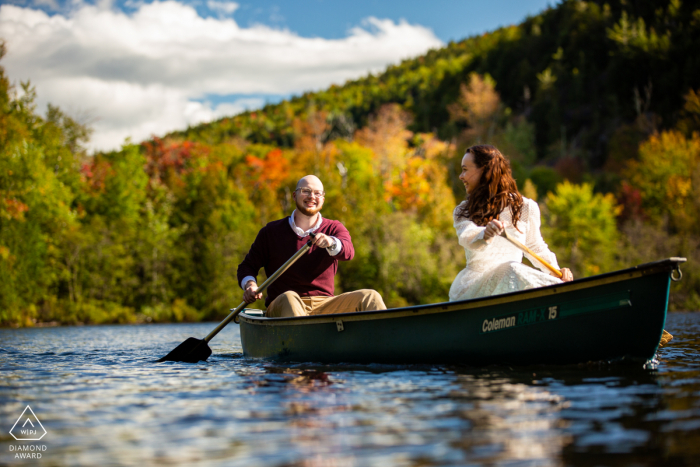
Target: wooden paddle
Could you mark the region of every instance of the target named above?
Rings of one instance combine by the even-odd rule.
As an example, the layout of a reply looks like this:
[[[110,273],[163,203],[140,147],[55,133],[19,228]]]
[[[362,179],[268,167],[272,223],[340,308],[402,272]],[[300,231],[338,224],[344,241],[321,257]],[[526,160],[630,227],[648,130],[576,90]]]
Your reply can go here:
[[[193,363],[200,361],[206,361],[212,352],[207,343],[215,336],[244,309],[247,303],[244,301],[237,307],[211,332],[202,340],[191,337],[187,339],[165,356],[158,360],[158,362],[169,361],[173,361]],[[313,238],[315,238],[315,234],[311,233],[311,239],[261,285],[258,289],[259,294],[264,292],[268,287],[271,284],[304,254],[311,248]]]
[[[672,335],[665,330],[663,330],[661,339],[659,344],[659,348],[664,346],[673,339],[673,335]]]
[[[559,278],[561,279],[564,275],[559,270],[555,268],[550,264],[526,246],[509,234],[504,230],[501,236],[505,237],[509,241],[524,252],[528,254],[534,258]]]

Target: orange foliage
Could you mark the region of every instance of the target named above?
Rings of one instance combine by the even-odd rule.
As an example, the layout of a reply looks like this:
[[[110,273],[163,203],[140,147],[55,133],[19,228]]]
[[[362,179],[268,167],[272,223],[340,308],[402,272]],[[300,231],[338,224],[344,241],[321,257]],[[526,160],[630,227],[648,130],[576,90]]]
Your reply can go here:
[[[418,209],[419,211],[428,206],[437,208],[436,203],[445,202],[451,205],[453,201],[451,194],[446,187],[446,169],[443,161],[440,156],[445,156],[453,147],[437,139],[431,134],[418,135],[423,142],[407,157],[404,168],[392,177],[387,179],[384,184],[385,192],[385,201],[393,203],[396,208],[406,211]]]
[[[6,214],[10,219],[19,220],[24,220],[24,213],[28,211],[29,207],[24,203],[20,201],[13,198],[4,198],[4,210]]]
[[[91,162],[83,164],[81,169],[83,181],[86,183],[87,191],[93,194],[103,193],[106,188],[106,181],[116,173],[110,163],[100,158],[94,157]]]
[[[145,151],[147,163],[145,169],[151,180],[157,179],[162,182],[171,173],[182,175],[191,171],[194,167],[193,161],[206,155],[210,152],[210,148],[204,145],[187,141],[179,143],[176,142],[168,144],[163,140],[154,136],[152,141],[141,143]]]
[[[247,155],[245,159],[249,169],[248,171],[249,179],[253,181],[256,188],[265,188],[272,191],[277,189],[287,178],[289,174],[289,162],[284,157],[281,149],[274,149],[266,154],[263,160],[252,155]]]
[[[430,184],[423,169],[424,159],[417,157],[413,157],[409,159],[406,169],[398,175],[398,180],[392,179],[386,180],[384,184],[385,192],[385,201],[392,202],[401,210],[410,210],[414,208],[420,209],[427,204],[429,194],[431,189]]]

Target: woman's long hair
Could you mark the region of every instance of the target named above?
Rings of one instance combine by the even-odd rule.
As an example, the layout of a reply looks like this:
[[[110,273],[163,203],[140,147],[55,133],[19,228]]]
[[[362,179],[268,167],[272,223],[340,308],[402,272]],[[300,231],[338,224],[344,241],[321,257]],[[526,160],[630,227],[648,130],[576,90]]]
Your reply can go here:
[[[502,155],[498,149],[490,145],[476,145],[467,149],[465,153],[471,153],[475,164],[477,168],[483,168],[478,187],[474,189],[471,194],[467,194],[466,202],[457,213],[458,217],[468,219],[480,226],[486,226],[492,219],[497,219],[499,215],[506,207],[510,207],[513,226],[517,228],[523,205],[523,197],[518,191],[517,186],[512,174],[509,161]]]

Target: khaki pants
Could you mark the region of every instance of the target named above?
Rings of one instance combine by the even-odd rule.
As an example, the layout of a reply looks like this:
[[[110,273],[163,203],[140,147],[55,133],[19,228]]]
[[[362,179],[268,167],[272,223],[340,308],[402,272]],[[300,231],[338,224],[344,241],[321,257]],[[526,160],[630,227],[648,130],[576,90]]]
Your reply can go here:
[[[374,289],[362,289],[345,293],[334,297],[318,296],[300,297],[296,292],[288,291],[277,297],[267,308],[266,317],[282,317],[305,316],[323,314],[328,314],[387,309],[382,298]]]

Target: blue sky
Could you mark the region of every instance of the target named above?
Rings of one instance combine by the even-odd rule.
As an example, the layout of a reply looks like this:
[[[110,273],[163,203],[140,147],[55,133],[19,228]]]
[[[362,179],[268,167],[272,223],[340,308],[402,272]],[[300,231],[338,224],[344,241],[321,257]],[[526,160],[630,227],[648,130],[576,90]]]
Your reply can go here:
[[[263,24],[277,28],[285,28],[307,37],[319,37],[334,39],[345,37],[348,30],[362,23],[363,19],[372,16],[397,21],[403,19],[410,23],[423,25],[433,30],[436,36],[446,43],[452,40],[457,41],[469,36],[482,33],[506,25],[520,23],[527,15],[535,15],[549,6],[557,4],[557,0],[435,0],[428,1],[392,0],[354,0],[350,1],[330,0],[258,0],[230,2],[238,5],[233,14],[239,25],[249,27],[255,24]],[[50,14],[69,11],[75,5],[76,1],[54,0],[5,0],[1,3],[41,9]],[[216,16],[219,10],[208,7],[206,0],[180,2],[193,6],[201,16]],[[139,4],[152,2],[122,0],[111,2],[114,8],[129,12],[134,11]],[[92,0],[82,3],[95,4],[101,2]]]
[[[234,14],[239,24],[249,26],[255,23],[260,23],[292,30],[304,36],[316,36],[330,39],[344,37],[349,29],[358,25],[368,16],[398,20],[404,19],[410,23],[423,25],[433,30],[436,36],[446,43],[452,40],[457,41],[469,36],[482,33],[506,25],[520,23],[527,15],[534,15],[556,2],[541,0],[472,0],[390,1],[368,0],[339,1],[323,0],[291,1],[260,0],[255,2],[239,1],[239,7]],[[207,8],[203,6],[201,11],[205,12]]]
[[[526,16],[538,13],[553,3],[541,0],[477,0],[387,1],[365,0],[343,1],[315,0],[280,1],[172,0],[168,2],[55,0],[4,0],[0,10],[0,37],[6,41],[8,52],[2,63],[12,82],[30,79],[36,87],[40,109],[50,102],[93,123],[93,150],[115,149],[128,137],[136,141],[281,100],[295,94],[317,90],[357,78],[454,41],[522,21]]]

